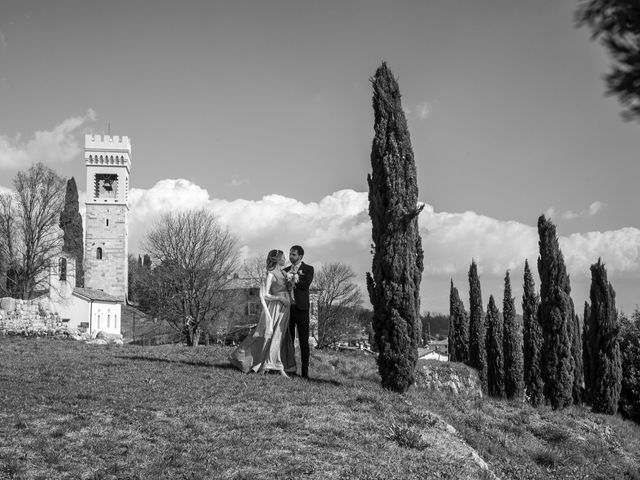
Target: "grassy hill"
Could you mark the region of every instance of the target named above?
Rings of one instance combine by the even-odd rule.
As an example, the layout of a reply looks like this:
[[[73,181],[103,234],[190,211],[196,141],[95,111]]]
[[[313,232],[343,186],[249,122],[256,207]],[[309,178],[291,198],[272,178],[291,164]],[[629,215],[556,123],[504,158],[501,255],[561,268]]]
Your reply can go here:
[[[485,478],[551,479],[556,478],[640,479],[640,427],[614,416],[595,415],[580,407],[559,412],[487,399],[467,399],[417,386],[402,396],[381,389],[373,357],[359,353],[313,352],[310,380],[256,374],[244,375],[230,367],[226,359],[232,348],[218,346],[191,348],[175,345],[151,347],[90,345],[72,341],[0,337],[0,478],[175,479],[370,479]]]

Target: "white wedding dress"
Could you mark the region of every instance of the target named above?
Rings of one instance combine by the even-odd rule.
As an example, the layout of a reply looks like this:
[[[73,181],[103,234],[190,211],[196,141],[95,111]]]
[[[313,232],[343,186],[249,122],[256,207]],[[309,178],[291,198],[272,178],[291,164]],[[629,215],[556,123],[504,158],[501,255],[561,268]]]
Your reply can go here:
[[[287,289],[284,275],[280,269],[276,268],[268,273],[266,281],[260,292],[261,302],[263,306],[260,319],[253,333],[246,337],[229,357],[232,364],[244,372],[274,370],[288,372],[296,372],[294,345],[289,333],[290,299]]]

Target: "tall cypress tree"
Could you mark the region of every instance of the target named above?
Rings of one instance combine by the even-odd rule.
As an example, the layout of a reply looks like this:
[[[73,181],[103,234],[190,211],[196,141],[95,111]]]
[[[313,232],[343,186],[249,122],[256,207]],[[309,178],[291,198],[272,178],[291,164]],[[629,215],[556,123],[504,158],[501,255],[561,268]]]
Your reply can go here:
[[[59,218],[59,225],[63,230],[63,251],[74,255],[76,260],[76,287],[82,287],[84,284],[84,273],[83,266],[84,248],[82,218],[79,212],[79,204],[77,187],[74,176],[67,180],[64,206]]]
[[[594,412],[613,414],[617,412],[621,389],[622,373],[621,355],[618,336],[619,330],[617,312],[615,305],[615,293],[612,286],[607,280],[607,272],[600,259],[591,266],[592,279],[590,293],[591,306],[590,317],[590,323],[588,335],[589,351],[588,359],[590,372],[592,380],[590,396]]]
[[[417,172],[407,124],[401,102],[401,96],[397,81],[384,61],[371,80],[373,89],[374,133],[371,155],[372,174],[368,175],[369,195],[369,214],[372,220],[373,260],[371,274],[367,273],[367,287],[374,311],[373,324],[378,352],[378,366],[384,387],[400,392],[405,392],[414,381],[414,370],[418,355],[417,348],[419,339],[420,305],[419,289],[423,267],[423,253],[417,218],[423,206],[418,206]]]
[[[481,385],[483,392],[487,393],[487,371],[485,322],[483,311],[482,302],[481,287],[477,271],[477,265],[473,259],[468,273],[470,290],[469,289],[470,298],[469,327],[469,356],[468,365],[478,370]]]
[[[496,397],[504,397],[505,391],[504,357],[503,346],[504,339],[503,324],[503,320],[495,304],[493,295],[491,295],[488,303],[486,319],[487,328],[486,337],[487,363],[487,385],[489,395]]]
[[[451,278],[450,285],[450,304],[449,323],[448,338],[447,336],[448,346],[448,357],[449,361],[457,361],[455,334],[455,311],[457,306],[457,302],[454,298],[454,290],[456,295],[458,295],[457,288],[456,290],[454,286]]]
[[[572,404],[573,400],[574,368],[574,361],[572,355],[572,327],[574,320],[574,307],[570,294],[571,290],[569,278],[556,234],[556,226],[542,214],[538,220],[539,245],[540,255],[538,259],[538,269],[541,281],[541,300],[538,311],[539,318],[543,334],[543,345],[541,362],[545,396],[555,410]]]
[[[637,306],[634,312],[629,318],[623,315],[619,318],[620,330],[620,347],[622,362],[622,383],[620,395],[619,408],[620,413],[626,418],[640,424],[640,310]]]
[[[512,297],[509,272],[507,271],[505,277],[504,297],[503,302],[504,334],[504,367],[505,375],[504,379],[505,389],[505,394],[507,398],[522,398],[524,391],[523,366],[523,338],[522,325],[518,320],[515,309],[515,298]]]
[[[571,336],[572,334],[572,348],[571,346],[572,357],[574,361],[574,380],[572,392],[573,400],[575,404],[580,404],[583,400],[583,366],[582,343],[582,339],[580,329],[580,323],[578,315],[574,313]]]
[[[582,351],[583,359],[583,374],[584,382],[583,401],[587,403],[591,404],[591,392],[593,391],[594,379],[593,377],[594,373],[591,368],[591,361],[592,353],[590,348],[591,326],[591,315],[590,317],[591,308],[589,304],[586,300],[584,305],[583,322],[582,343],[583,347]]]
[[[454,286],[451,280],[450,299],[450,316],[449,361],[467,362],[468,358],[468,317],[462,301],[459,296],[458,290]]]
[[[544,403],[544,385],[541,372],[541,353],[543,341],[542,329],[538,317],[539,296],[535,292],[535,287],[533,277],[527,260],[525,260],[524,289],[522,305],[523,311],[523,327],[524,379],[527,396],[530,403],[534,406],[538,406]]]

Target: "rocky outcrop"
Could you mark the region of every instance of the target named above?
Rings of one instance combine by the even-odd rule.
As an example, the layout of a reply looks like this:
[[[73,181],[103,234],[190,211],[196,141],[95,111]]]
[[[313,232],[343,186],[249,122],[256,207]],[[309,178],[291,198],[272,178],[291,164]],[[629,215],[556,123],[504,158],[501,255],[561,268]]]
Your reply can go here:
[[[482,397],[481,385],[479,380],[477,371],[463,364],[455,362],[442,362],[431,360],[419,361],[416,370],[416,384],[418,387],[440,391],[448,392],[454,395],[458,395],[470,398],[478,398]]]

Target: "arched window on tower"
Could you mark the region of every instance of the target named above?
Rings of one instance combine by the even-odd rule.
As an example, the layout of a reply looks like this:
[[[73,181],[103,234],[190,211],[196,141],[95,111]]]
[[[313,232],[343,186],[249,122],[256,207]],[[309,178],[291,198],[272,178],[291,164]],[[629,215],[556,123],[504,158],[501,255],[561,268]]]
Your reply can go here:
[[[67,277],[67,259],[63,257],[59,259],[59,274],[60,272],[59,279],[61,281],[66,281]]]
[[[96,257],[99,261],[100,260],[103,258],[103,252],[101,247],[98,247],[96,251]]]

